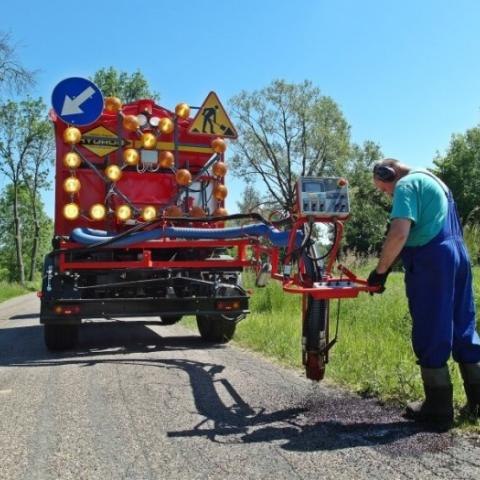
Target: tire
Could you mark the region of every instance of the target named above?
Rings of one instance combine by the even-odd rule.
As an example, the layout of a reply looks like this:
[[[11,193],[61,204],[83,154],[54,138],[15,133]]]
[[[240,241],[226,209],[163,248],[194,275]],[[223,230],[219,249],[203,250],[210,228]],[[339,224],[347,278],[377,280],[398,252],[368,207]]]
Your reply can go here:
[[[199,332],[202,339],[208,342],[222,344],[228,343],[232,338],[236,329],[236,321],[228,320],[220,316],[208,315],[198,315],[196,318]]]
[[[180,321],[183,317],[182,315],[171,315],[167,316],[164,316],[160,317],[161,324],[164,325],[171,325],[175,324]]]
[[[44,324],[44,339],[46,347],[50,351],[62,351],[71,349],[75,347],[78,341],[79,324]]]

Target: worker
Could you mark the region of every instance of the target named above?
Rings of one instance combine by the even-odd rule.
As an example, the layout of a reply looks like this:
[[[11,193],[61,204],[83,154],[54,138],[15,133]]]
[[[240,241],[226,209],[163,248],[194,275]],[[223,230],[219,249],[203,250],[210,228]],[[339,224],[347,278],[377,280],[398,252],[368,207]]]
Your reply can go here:
[[[414,170],[396,160],[388,158],[374,164],[373,177],[375,187],[392,197],[391,221],[377,266],[368,276],[368,285],[378,287],[378,293],[385,291],[385,282],[395,260],[400,254],[405,272],[406,293],[412,320],[412,346],[420,366],[425,396],[425,400],[407,404],[405,416],[412,420],[451,426],[453,419],[453,390],[447,364],[450,354],[459,364],[467,398],[467,411],[476,416],[480,416],[480,339],[475,327],[475,307],[473,298],[471,265],[463,239],[463,232],[451,191],[441,180],[426,170]]]

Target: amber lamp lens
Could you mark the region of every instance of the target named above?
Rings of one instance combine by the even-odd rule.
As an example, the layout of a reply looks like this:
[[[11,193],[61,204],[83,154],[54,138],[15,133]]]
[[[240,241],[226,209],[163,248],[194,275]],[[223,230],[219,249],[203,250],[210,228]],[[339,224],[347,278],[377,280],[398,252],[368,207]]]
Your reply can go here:
[[[183,214],[182,209],[179,207],[175,205],[174,205],[167,207],[167,209],[165,211],[165,215],[169,217],[181,217]]]
[[[126,115],[123,119],[122,123],[124,128],[129,131],[136,131],[139,127],[139,122],[136,116],[134,115]]]
[[[155,135],[149,132],[147,132],[142,134],[142,139],[141,137],[143,147],[146,149],[151,149],[155,148],[157,141]]]
[[[211,145],[211,146],[214,151],[215,152],[220,154],[225,152],[227,148],[227,146],[224,140],[220,138],[216,138],[212,140]]]
[[[159,122],[158,127],[161,133],[166,134],[168,134],[172,132],[174,128],[174,125],[171,119],[164,117],[165,118],[161,118]]]
[[[127,205],[122,205],[116,208],[116,215],[119,220],[121,221],[125,221],[131,218],[132,214],[132,212],[131,208]]]
[[[71,145],[73,144],[77,144],[80,142],[81,138],[81,133],[79,129],[75,127],[69,127],[64,130],[63,135],[64,142]]]
[[[147,206],[143,209],[142,213],[142,217],[145,221],[149,221],[155,219],[157,215],[157,211],[156,211],[155,207],[151,206]]]
[[[123,153],[123,157],[125,164],[129,165],[130,166],[134,166],[138,164],[139,162],[139,155],[138,151],[132,148],[127,148]]]
[[[206,212],[199,206],[193,206],[190,210],[189,215],[192,217],[197,218],[201,218],[206,216]]]
[[[117,181],[121,178],[122,174],[122,170],[116,165],[110,165],[106,167],[105,172],[106,176],[113,182]]]
[[[212,170],[214,175],[218,177],[223,177],[226,175],[227,171],[227,167],[225,163],[223,162],[216,162],[213,166]]]
[[[186,119],[189,117],[190,113],[190,108],[188,104],[184,103],[179,103],[175,108],[175,113],[178,117],[182,119]]]
[[[105,108],[108,112],[115,113],[122,109],[122,103],[120,99],[117,97],[111,96],[105,98]]]
[[[64,217],[68,220],[74,220],[78,218],[80,214],[80,209],[78,205],[74,203],[69,203],[65,205],[63,209],[63,213]]]
[[[64,156],[63,161],[64,164],[67,168],[74,169],[79,167],[81,163],[81,158],[77,153],[73,152],[69,152]]]
[[[92,219],[97,221],[100,220],[104,219],[106,215],[106,209],[104,205],[99,203],[92,205],[89,211],[89,214]]]
[[[159,163],[162,168],[172,168],[174,165],[174,155],[169,151],[161,151],[159,154]]]
[[[65,178],[63,185],[64,191],[68,193],[76,193],[80,190],[81,186],[79,179],[73,176],[72,176]]]
[[[214,189],[213,191],[213,195],[215,199],[219,200],[223,200],[227,197],[228,193],[228,189],[222,184],[217,184]]]
[[[179,169],[176,173],[176,178],[177,184],[181,185],[182,186],[186,186],[190,184],[192,180],[192,177],[189,171],[185,169]]]
[[[221,216],[227,216],[228,214],[226,209],[222,207],[218,207],[217,209],[213,211],[212,216],[216,216],[220,217]]]

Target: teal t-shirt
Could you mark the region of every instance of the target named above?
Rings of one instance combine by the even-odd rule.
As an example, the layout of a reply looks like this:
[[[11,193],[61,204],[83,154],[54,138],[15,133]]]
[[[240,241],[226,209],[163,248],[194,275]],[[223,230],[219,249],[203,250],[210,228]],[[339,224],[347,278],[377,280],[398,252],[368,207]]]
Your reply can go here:
[[[429,175],[416,170],[403,177],[396,183],[393,195],[393,201],[392,210],[390,215],[391,219],[400,218],[412,220],[412,224],[408,238],[405,245],[411,247],[425,245],[439,233],[443,226],[448,210],[448,202],[446,194],[440,183]]]

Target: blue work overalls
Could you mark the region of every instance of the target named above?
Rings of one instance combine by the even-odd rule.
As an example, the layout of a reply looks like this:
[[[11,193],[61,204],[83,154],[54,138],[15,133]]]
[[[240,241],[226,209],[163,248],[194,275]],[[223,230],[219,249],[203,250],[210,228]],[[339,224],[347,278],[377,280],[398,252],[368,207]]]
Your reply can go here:
[[[451,192],[445,190],[448,200],[448,212],[442,230],[428,244],[418,247],[404,247],[401,254],[405,270],[406,293],[413,322],[412,327],[412,345],[421,367],[428,368],[439,368],[445,365],[451,354],[454,360],[460,363],[475,363],[480,361],[480,339],[475,327],[475,308],[472,287],[472,277],[470,261],[463,239],[462,229]]]

